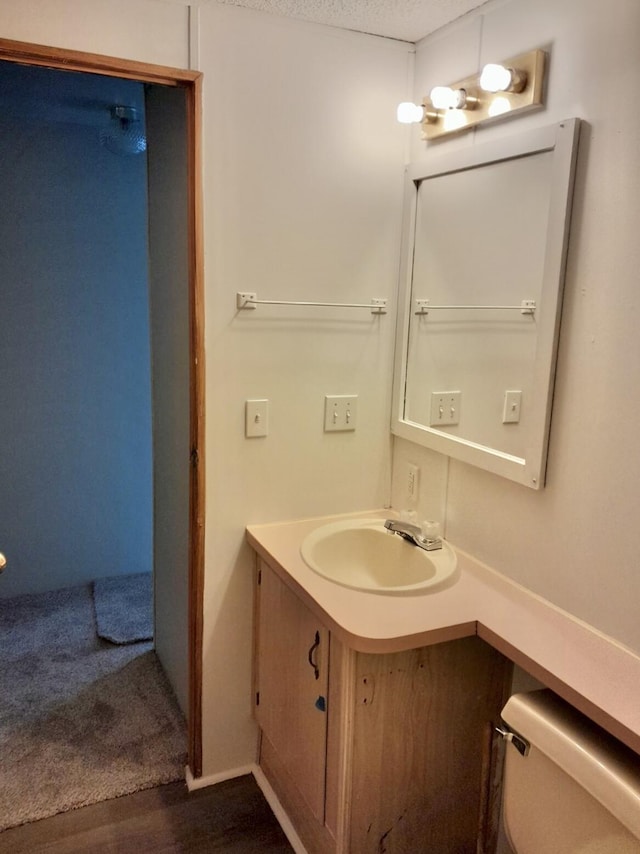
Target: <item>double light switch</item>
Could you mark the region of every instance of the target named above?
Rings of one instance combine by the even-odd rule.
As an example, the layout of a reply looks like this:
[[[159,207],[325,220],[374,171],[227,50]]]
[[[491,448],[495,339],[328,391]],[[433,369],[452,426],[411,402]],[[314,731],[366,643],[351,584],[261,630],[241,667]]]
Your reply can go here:
[[[454,391],[431,392],[430,411],[430,427],[458,425],[460,421],[461,392],[457,390]]]
[[[357,395],[325,395],[324,428],[325,432],[339,431],[352,431],[356,429],[357,407]]]

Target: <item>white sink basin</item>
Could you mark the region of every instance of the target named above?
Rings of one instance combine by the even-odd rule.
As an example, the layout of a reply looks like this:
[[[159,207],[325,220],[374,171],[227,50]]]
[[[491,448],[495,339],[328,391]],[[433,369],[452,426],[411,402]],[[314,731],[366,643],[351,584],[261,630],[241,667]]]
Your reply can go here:
[[[429,552],[384,529],[384,519],[351,519],[325,525],[311,532],[301,544],[302,558],[310,568],[328,580],[347,587],[370,592],[389,594],[419,593],[423,591],[434,591],[452,583],[457,578],[457,561],[455,553],[445,541],[442,549]]]

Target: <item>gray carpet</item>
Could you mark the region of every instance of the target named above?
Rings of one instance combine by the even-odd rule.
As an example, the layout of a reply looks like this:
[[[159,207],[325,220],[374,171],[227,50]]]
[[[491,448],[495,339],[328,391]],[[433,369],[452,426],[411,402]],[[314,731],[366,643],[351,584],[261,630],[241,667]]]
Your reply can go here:
[[[98,635],[112,643],[123,644],[153,639],[153,623],[152,574],[147,572],[99,579],[93,582],[93,595]]]
[[[0,601],[0,830],[64,811],[183,778],[186,759],[186,731],[184,720],[150,643],[116,646],[97,637],[90,585]]]

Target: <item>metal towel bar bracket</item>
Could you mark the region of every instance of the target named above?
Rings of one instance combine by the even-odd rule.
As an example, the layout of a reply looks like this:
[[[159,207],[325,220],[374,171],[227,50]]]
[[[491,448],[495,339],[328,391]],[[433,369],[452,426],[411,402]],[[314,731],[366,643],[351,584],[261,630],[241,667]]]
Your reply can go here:
[[[268,300],[258,300],[256,292],[237,292],[236,297],[236,306],[238,310],[247,309],[254,309],[259,305],[311,306],[319,306],[349,308],[366,308],[370,310],[372,314],[382,315],[387,313],[387,298],[373,298],[370,303],[366,304],[362,303],[342,303],[310,301]]]
[[[458,310],[462,309],[471,310],[518,310],[524,315],[534,315],[536,308],[536,300],[522,300],[519,305],[431,305],[429,299],[415,299],[416,310],[414,314],[421,315],[426,315],[432,310]]]

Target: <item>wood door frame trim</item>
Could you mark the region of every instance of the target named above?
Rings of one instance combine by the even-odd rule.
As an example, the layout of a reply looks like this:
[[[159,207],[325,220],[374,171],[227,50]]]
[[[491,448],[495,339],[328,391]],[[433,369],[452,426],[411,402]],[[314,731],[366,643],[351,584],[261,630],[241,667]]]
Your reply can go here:
[[[30,66],[42,66],[60,70],[75,71],[132,79],[140,82],[183,87],[187,96],[188,208],[189,261],[190,433],[191,454],[189,499],[189,602],[188,625],[189,663],[188,760],[192,777],[202,777],[202,649],[203,629],[205,482],[204,449],[205,427],[204,296],[204,265],[202,209],[202,73],[136,61],[0,38],[0,59]]]

